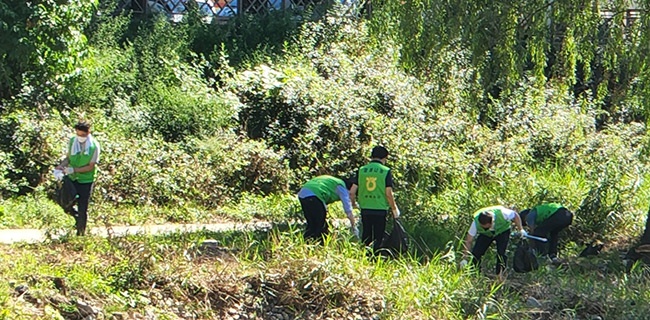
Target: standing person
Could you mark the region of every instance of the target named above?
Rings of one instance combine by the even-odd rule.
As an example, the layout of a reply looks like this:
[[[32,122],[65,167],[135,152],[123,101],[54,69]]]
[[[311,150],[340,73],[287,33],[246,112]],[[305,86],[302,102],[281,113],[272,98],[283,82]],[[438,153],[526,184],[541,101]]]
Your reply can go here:
[[[305,183],[299,192],[298,196],[304,216],[307,222],[307,226],[304,235],[305,238],[313,238],[322,241],[323,236],[328,233],[328,229],[326,221],[327,211],[327,205],[339,200],[342,202],[343,208],[350,222],[353,233],[358,237],[358,233],[349,194],[350,182],[345,182],[341,179],[326,175],[322,175],[312,179]]]
[[[473,265],[478,269],[480,267],[481,259],[493,241],[496,242],[497,251],[496,270],[496,274],[501,277],[506,265],[506,251],[511,231],[511,225],[513,220],[519,231],[522,237],[527,234],[523,227],[520,216],[513,210],[500,206],[491,206],[479,210],[475,212],[473,221],[469,229],[464,245],[464,250],[463,259],[460,264],[463,268],[467,263],[467,258],[471,253]],[[476,236],[476,242],[470,252],[471,244]]]
[[[56,168],[63,171],[75,186],[77,194],[77,210],[70,206],[69,213],[75,218],[77,235],[81,236],[85,235],[88,216],[88,206],[94,182],[97,176],[97,171],[96,164],[99,163],[100,155],[100,143],[91,136],[91,123],[81,120],[74,127],[76,135],[69,140],[66,157],[58,167]]]
[[[361,211],[361,218],[363,227],[362,232],[362,239],[366,247],[373,243],[373,252],[376,253],[380,248],[384,235],[386,224],[386,217],[390,208],[395,219],[399,218],[400,212],[395,202],[393,192],[393,179],[391,169],[385,165],[389,154],[387,149],[382,146],[377,146],[372,149],[370,162],[359,169],[353,180],[350,192],[352,203],[356,203],[355,199],[358,190],[358,200]]]
[[[547,255],[552,262],[557,262],[559,233],[571,224],[573,220],[573,213],[560,204],[556,203],[545,203],[537,206],[531,209],[526,209],[521,212],[521,216],[523,223],[529,227],[532,235],[548,239],[548,247],[545,243],[535,240],[531,240],[531,248],[535,249],[540,255]]]

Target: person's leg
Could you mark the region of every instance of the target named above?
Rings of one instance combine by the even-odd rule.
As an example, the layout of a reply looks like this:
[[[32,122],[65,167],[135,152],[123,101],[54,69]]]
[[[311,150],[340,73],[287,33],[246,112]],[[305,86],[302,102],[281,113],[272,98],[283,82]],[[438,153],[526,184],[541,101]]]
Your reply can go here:
[[[531,235],[539,237],[548,239],[549,242],[544,242],[532,239],[529,239],[530,248],[534,250],[537,254],[543,256],[548,254],[548,249],[550,240],[550,236],[549,235],[554,228],[554,224],[550,223],[550,218],[536,226],[531,234]]]
[[[75,200],[72,205],[70,205],[66,211],[66,212],[74,218],[75,218],[75,222],[77,220],[79,215],[77,210],[74,208],[74,204],[77,204],[78,207],[78,202],[79,201]]]
[[[314,196],[304,198],[300,199],[301,206],[307,223],[306,229],[304,235],[305,238],[313,238],[318,239],[322,236],[323,228],[325,225],[326,210],[324,205],[321,200]]]
[[[559,233],[566,228],[572,223],[573,217],[573,213],[568,210],[564,208],[561,208],[548,219],[551,225],[548,241],[548,255],[550,259],[557,258],[559,237]]]
[[[313,230],[315,223],[313,217],[313,213],[312,215],[313,210],[311,207],[311,201],[307,198],[299,198],[299,200],[301,207],[306,223],[305,232],[304,230],[303,237],[306,239],[313,237]]]
[[[477,271],[480,267],[481,259],[489,247],[493,240],[493,238],[485,235],[479,234],[476,238],[474,246],[471,251],[472,255],[472,261]]]
[[[78,215],[76,219],[76,223],[77,235],[81,236],[85,235],[86,226],[87,224],[88,214],[87,214],[89,202],[92,190],[93,183],[76,183],[77,192],[79,196],[78,201]]]
[[[507,259],[506,252],[510,236],[510,230],[508,230],[496,236],[495,238],[497,250],[497,252],[496,275],[500,275],[503,270],[504,272],[506,265]]]
[[[316,230],[315,228],[317,238],[321,241],[323,241],[325,237],[329,232],[327,223],[326,219],[327,215],[327,211],[325,206],[321,201],[322,209],[317,212],[316,221]]]
[[[63,178],[59,191],[58,200],[61,206],[67,214],[69,214],[76,219],[78,215],[77,211],[74,207],[77,203],[77,193],[75,183],[67,176]]]
[[[362,213],[361,215],[362,225],[362,240],[365,246],[369,246],[372,242],[373,240],[373,236],[372,232],[373,228],[372,219],[372,215]]]
[[[79,183],[75,181],[71,181],[72,185],[74,186],[75,194],[75,199],[71,205],[69,207],[67,212],[75,219],[75,227],[76,229],[79,223],[79,205],[80,207],[79,200],[80,196],[79,193],[80,183]],[[75,208],[76,205],[76,210]]]
[[[386,222],[386,215],[377,215],[373,217],[373,231],[372,229],[373,235],[373,250],[376,254],[381,247],[381,246],[385,232]]]

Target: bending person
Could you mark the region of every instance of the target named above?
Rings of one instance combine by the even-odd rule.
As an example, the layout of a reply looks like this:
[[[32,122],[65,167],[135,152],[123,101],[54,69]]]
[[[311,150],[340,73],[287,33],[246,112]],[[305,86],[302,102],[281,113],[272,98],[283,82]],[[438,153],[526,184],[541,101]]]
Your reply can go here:
[[[556,203],[545,203],[530,209],[523,210],[520,214],[524,224],[528,226],[532,235],[548,239],[547,245],[546,243],[531,239],[531,247],[537,251],[542,256],[548,255],[548,257],[553,263],[557,262],[559,233],[570,225],[573,220],[573,213],[560,204]]]
[[[492,242],[496,242],[497,251],[496,270],[496,274],[501,276],[505,269],[507,259],[506,255],[506,251],[509,241],[512,221],[516,225],[522,237],[526,235],[521,219],[516,211],[500,206],[494,206],[481,209],[475,212],[474,219],[471,224],[464,244],[464,252],[460,267],[464,267],[467,263],[467,258],[471,255],[474,266],[478,269],[480,268],[481,259],[488,249]],[[470,249],[475,236],[476,240],[472,249]]]
[[[341,179],[326,175],[322,175],[314,178],[305,183],[299,192],[298,196],[307,225],[304,235],[305,238],[312,238],[322,241],[324,235],[328,234],[328,228],[326,220],[327,212],[327,205],[339,200],[342,202],[343,208],[350,222],[353,233],[358,237],[358,232],[356,228],[356,222],[353,213],[349,194],[350,182],[345,182]]]

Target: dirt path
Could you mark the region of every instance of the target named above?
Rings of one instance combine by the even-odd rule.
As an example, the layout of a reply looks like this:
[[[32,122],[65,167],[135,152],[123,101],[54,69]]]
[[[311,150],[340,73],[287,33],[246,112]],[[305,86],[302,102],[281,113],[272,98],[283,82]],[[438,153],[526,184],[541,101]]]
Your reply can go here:
[[[110,235],[115,236],[121,236],[141,234],[156,235],[177,232],[194,232],[202,230],[221,232],[233,230],[262,230],[269,229],[274,225],[270,222],[260,222],[238,223],[227,222],[229,223],[201,224],[170,224],[154,225],[130,226],[94,227],[88,232],[92,235],[106,237]],[[46,240],[45,230],[35,229],[5,229],[0,231],[0,244],[9,244],[21,242],[32,243],[38,243]]]
[[[119,237],[129,235],[145,234],[150,235],[154,235],[167,234],[177,232],[194,232],[203,230],[216,232],[235,231],[267,230],[273,227],[273,223],[265,221],[242,223],[230,222],[207,224],[172,224],[129,226],[95,227],[90,229],[89,233],[96,236],[107,237],[110,235]],[[35,229],[0,229],[0,244],[10,244],[22,242],[29,243],[39,243],[46,240],[45,230]],[[335,220],[330,220],[334,227],[346,226],[349,224],[346,219]]]

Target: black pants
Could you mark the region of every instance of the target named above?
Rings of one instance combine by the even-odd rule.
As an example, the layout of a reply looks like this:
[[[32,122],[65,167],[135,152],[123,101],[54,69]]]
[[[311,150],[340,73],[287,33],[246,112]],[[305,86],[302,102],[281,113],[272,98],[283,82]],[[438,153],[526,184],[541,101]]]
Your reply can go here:
[[[369,246],[372,242],[373,248],[373,252],[377,252],[380,248],[385,233],[386,223],[386,214],[364,214],[364,210],[361,211],[362,229],[362,238],[364,245]]]
[[[81,236],[86,234],[85,233],[88,217],[88,209],[90,198],[92,191],[93,187],[93,183],[80,183],[77,181],[72,181],[75,187],[78,196],[77,201],[77,208],[75,211],[74,207],[71,207],[69,213],[75,218],[77,235]]]
[[[539,241],[533,240],[530,241],[531,248],[535,249],[539,254],[544,255],[548,254],[551,259],[557,256],[558,250],[559,232],[566,228],[572,223],[573,217],[573,213],[565,208],[560,208],[551,216],[534,228],[532,235],[549,239],[547,244]]]
[[[497,275],[501,273],[505,268],[507,259],[506,252],[507,246],[509,241],[510,233],[510,229],[497,235],[493,237],[487,236],[480,233],[477,237],[472,251],[473,259],[472,258],[474,264],[477,269],[480,267],[481,259],[493,241],[496,241],[497,250],[496,273]]]
[[[299,199],[305,219],[306,219],[307,225],[306,229],[304,233],[304,238],[313,238],[322,241],[324,235],[328,234],[328,227],[326,221],[326,208],[323,202],[315,196],[310,196],[308,197]]]

